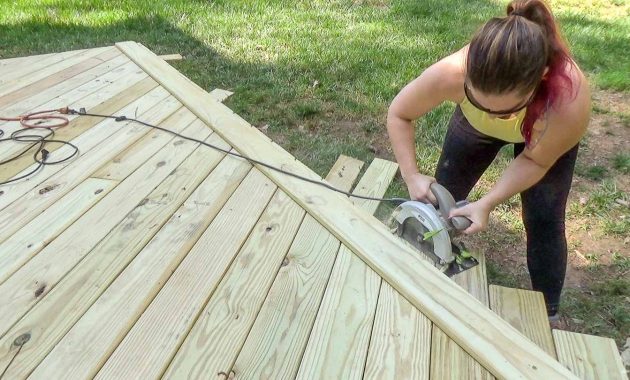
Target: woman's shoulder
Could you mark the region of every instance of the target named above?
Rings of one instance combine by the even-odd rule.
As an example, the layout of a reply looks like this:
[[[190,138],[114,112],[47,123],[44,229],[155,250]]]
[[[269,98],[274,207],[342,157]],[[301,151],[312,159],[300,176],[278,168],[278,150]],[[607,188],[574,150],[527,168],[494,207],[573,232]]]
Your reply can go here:
[[[442,93],[451,101],[459,103],[464,95],[463,88],[465,77],[465,64],[467,45],[461,49],[441,59],[425,70],[422,75],[429,77],[438,84]]]
[[[565,120],[567,124],[573,124],[583,121],[587,121],[590,116],[591,102],[590,86],[586,77],[575,62],[566,63],[565,71],[571,85],[566,87],[551,111],[551,116],[559,120]]]

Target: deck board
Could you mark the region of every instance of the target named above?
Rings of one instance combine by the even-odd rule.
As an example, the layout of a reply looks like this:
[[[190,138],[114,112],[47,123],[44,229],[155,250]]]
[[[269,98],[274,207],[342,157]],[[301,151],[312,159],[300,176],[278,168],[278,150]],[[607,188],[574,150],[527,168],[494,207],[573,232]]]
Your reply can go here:
[[[260,229],[255,226],[277,188],[273,183],[257,170],[252,170],[196,244],[191,250],[152,302],[109,358],[96,376],[99,379],[141,378],[148,379],[160,377],[197,318],[208,298],[221,280],[232,261],[248,238],[250,231],[254,230],[253,240],[258,241]],[[238,310],[228,310],[233,319],[238,314]],[[263,231],[270,221],[264,220]],[[151,351],[145,348],[152,347]]]
[[[105,47],[101,48],[88,49],[53,64],[49,64],[38,70],[19,77],[15,77],[9,80],[4,83],[0,84],[0,97],[15,92],[39,81],[53,83],[50,79],[59,76],[65,78],[69,78],[77,74],[76,73],[84,68],[83,63],[87,61],[95,65],[104,60],[97,57],[103,54],[107,55],[111,52],[115,52],[115,48],[111,47]]]
[[[133,74],[126,75],[125,80],[119,80],[106,86],[95,93],[84,98],[77,104],[71,104],[74,106],[83,107],[90,112],[96,114],[113,114],[120,111],[131,102],[143,96],[150,91],[157,87],[157,83],[143,73],[137,75]],[[60,140],[71,141],[84,132],[104,120],[103,118],[93,117],[70,118],[70,122],[68,126],[56,130],[55,137]],[[33,160],[31,155],[25,155],[14,160],[4,165],[1,173],[0,171],[0,181],[4,181],[8,179],[12,178],[33,164]],[[54,145],[49,147],[49,151],[53,152],[59,148],[59,145]],[[7,201],[0,200],[0,210]],[[9,133],[9,128],[0,126],[7,133]]]
[[[33,378],[92,378],[143,312],[224,205],[252,167],[247,162],[230,157],[223,159],[213,171],[177,211],[151,241],[63,338],[33,373]]]
[[[90,178],[77,186],[57,202],[40,214],[37,219],[31,221],[0,245],[0,268],[0,284],[54,239],[70,225],[118,184],[117,182],[104,179]]]
[[[149,129],[143,126],[134,125],[129,122],[120,123],[108,118],[71,141],[79,148],[79,157],[62,164],[45,166],[38,171],[37,175],[26,180],[13,183],[3,186],[4,193],[0,199],[0,204],[12,202],[3,210],[3,214],[0,220],[0,241],[4,240],[19,227],[34,217],[77,184],[87,177],[106,162],[148,133]],[[140,108],[143,119],[158,124],[182,105],[160,88],[157,88],[126,107],[130,110]],[[69,147],[64,146],[51,153],[51,159],[63,158],[71,151]],[[38,164],[34,163],[23,172],[31,171]]]

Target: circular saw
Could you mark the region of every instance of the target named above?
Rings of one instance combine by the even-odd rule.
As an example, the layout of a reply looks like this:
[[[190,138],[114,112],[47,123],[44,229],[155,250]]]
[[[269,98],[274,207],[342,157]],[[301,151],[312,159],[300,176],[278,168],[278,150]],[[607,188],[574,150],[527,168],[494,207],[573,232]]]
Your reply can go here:
[[[434,261],[435,265],[443,271],[449,277],[478,265],[478,261],[466,250],[462,243],[455,243],[452,239],[472,224],[468,218],[460,216],[449,218],[450,210],[465,205],[467,201],[456,202],[448,190],[438,183],[432,183],[430,189],[437,200],[437,207],[432,204],[419,201],[407,201],[399,205],[392,215],[392,231]]]

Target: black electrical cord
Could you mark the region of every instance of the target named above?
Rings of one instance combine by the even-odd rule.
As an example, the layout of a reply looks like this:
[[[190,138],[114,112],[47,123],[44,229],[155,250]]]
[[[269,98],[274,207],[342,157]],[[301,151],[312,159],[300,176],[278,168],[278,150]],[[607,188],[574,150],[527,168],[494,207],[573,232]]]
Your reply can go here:
[[[29,144],[26,148],[19,153],[3,161],[0,161],[0,166],[16,160],[27,154],[33,147],[37,147],[33,155],[34,162],[38,164],[34,169],[20,176],[4,181],[0,181],[0,186],[27,178],[37,172],[44,166],[58,164],[68,161],[79,153],[79,148],[75,145],[67,141],[53,139],[55,134],[53,127],[46,127],[30,126],[27,128],[19,129],[13,132],[9,137],[3,138],[5,132],[0,129],[0,143],[10,141]],[[60,159],[53,161],[48,160],[50,154],[49,150],[45,149],[49,143],[55,143],[68,146],[72,149],[70,154]],[[32,133],[26,133],[36,129],[48,132],[43,135]]]
[[[113,119],[118,122],[129,121],[135,122],[145,126],[165,132],[186,140],[188,140],[203,145],[230,155],[244,159],[251,163],[257,164],[289,176],[311,183],[318,185],[347,196],[366,200],[381,201],[397,203],[402,203],[408,201],[408,199],[400,198],[381,198],[357,195],[338,189],[327,183],[302,176],[276,167],[264,162],[251,158],[236,153],[211,144],[201,140],[186,136],[176,132],[133,118],[122,115],[106,115],[89,113],[83,108],[78,110],[68,109],[68,113],[84,116],[89,116],[107,118]]]

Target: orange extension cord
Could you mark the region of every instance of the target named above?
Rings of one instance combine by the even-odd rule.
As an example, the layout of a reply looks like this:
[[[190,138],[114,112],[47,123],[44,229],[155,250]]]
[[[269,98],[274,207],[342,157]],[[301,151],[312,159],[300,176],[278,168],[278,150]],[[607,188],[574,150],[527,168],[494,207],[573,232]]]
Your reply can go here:
[[[63,127],[69,124],[69,121],[67,117],[61,115],[57,115],[54,113],[68,114],[68,107],[62,107],[64,108],[48,110],[34,112],[23,115],[17,117],[9,118],[0,116],[0,120],[5,121],[19,121],[22,126],[26,128],[38,128],[42,120],[51,120],[56,119],[60,120],[57,124],[47,125],[44,127],[51,128],[58,128]],[[38,120],[35,122],[31,123],[32,120]]]

